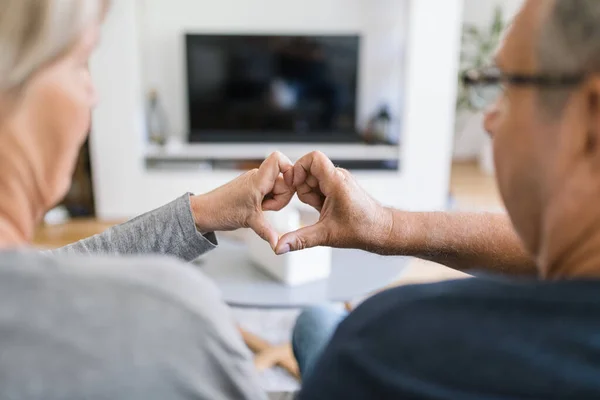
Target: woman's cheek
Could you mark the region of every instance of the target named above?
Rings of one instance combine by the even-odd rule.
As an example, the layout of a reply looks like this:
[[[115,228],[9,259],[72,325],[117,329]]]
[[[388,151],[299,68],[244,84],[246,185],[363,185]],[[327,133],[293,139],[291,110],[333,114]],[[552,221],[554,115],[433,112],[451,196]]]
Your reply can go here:
[[[48,185],[46,189],[48,194],[47,199],[50,203],[55,203],[61,200],[68,191],[80,149],[86,138],[90,128],[91,112],[86,90],[81,81],[73,78],[70,82],[62,79],[49,82],[40,94],[38,106],[41,127],[40,131],[46,138],[40,138],[45,149],[44,153],[47,158],[45,162],[44,178]]]
[[[56,124],[54,128],[56,136],[61,137],[64,145],[69,146],[73,144],[78,147],[83,143],[90,129],[91,117],[91,105],[89,99],[89,89],[84,79],[74,79],[66,85],[58,85],[52,93],[54,107],[54,114],[56,118]]]

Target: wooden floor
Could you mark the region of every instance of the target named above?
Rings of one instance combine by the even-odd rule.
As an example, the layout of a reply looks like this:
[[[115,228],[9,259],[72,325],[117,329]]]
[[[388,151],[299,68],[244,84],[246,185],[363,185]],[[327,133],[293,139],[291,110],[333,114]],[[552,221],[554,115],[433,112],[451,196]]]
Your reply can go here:
[[[461,209],[468,209],[470,206],[476,209],[487,208],[493,209],[502,208],[502,201],[498,191],[495,179],[493,176],[483,173],[475,162],[453,163],[450,187],[451,193],[459,204]]]
[[[57,225],[42,225],[38,227],[32,244],[36,247],[48,249],[58,248],[102,232],[111,227],[124,221],[100,221],[93,219],[75,219],[65,224]]]

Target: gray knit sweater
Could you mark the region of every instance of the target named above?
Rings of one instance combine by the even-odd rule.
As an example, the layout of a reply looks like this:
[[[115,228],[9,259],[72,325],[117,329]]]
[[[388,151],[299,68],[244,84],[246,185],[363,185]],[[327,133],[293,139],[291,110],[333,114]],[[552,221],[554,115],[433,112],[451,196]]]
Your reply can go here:
[[[201,235],[196,229],[190,210],[188,194],[165,206],[108,230],[104,233],[47,254],[26,251],[0,252],[0,398],[12,400],[121,399],[139,400],[196,399],[266,399],[258,383],[251,356],[236,329],[234,322],[214,285],[192,266],[183,262],[192,260],[217,246],[214,234]]]

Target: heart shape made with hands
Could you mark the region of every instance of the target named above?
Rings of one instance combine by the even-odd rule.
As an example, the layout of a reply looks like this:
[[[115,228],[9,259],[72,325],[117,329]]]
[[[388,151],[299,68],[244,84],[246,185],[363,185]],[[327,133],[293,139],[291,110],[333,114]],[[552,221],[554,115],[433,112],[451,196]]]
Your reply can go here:
[[[369,199],[346,170],[337,169],[323,153],[313,152],[303,157],[294,164],[281,153],[277,152],[271,155],[257,168],[208,193],[194,196],[191,206],[196,225],[202,231],[232,231],[241,228],[250,228],[259,236],[270,244],[272,249],[278,254],[283,254],[289,251],[319,246],[337,247],[355,245],[355,231],[377,228],[376,224],[369,224],[370,216],[378,213],[371,207]],[[270,224],[264,212],[269,211],[277,212],[283,210],[291,201],[296,193],[300,201],[315,208],[320,214],[318,223],[281,235]]]
[[[319,212],[319,218],[316,223],[285,234],[280,238],[274,249],[278,255],[293,251],[320,246],[343,248],[373,248],[384,243],[393,227],[393,212],[379,203],[368,194],[348,171],[338,168],[321,152],[313,152],[303,157],[293,165],[291,190],[295,191],[300,201],[311,206]]]
[[[301,202],[311,206],[321,213],[319,220],[316,224],[303,227],[295,231],[286,233],[280,237],[278,232],[271,226],[262,212],[255,220],[250,222],[250,226],[257,234],[270,243],[274,251],[278,254],[284,254],[292,250],[299,250],[328,243],[328,226],[324,219],[329,213],[329,209],[332,202],[328,197],[335,189],[337,183],[344,179],[344,173],[340,172],[326,156],[319,152],[313,152],[303,157],[294,164],[281,153],[274,153],[262,164],[257,173],[259,177],[259,189],[262,196],[262,211],[282,211],[291,201],[295,193]]]
[[[314,224],[302,227],[292,232],[288,232],[281,237],[275,249],[276,254],[282,255],[294,250],[299,250],[320,245],[328,245],[329,230],[327,224],[327,217],[330,213],[332,202],[331,194],[335,191],[336,184],[340,179],[339,171],[325,155],[319,152],[314,152],[304,156],[295,163],[293,170],[293,179],[292,186],[301,202],[312,207],[320,213],[319,221]]]

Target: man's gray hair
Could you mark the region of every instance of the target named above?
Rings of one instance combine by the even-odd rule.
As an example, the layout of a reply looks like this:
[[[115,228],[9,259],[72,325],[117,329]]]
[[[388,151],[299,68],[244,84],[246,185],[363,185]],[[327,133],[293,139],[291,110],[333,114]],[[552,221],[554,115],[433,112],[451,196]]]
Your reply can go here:
[[[546,19],[543,23],[539,40],[538,57],[540,71],[549,74],[571,74],[600,72],[600,0],[551,0],[553,3]],[[541,91],[544,105],[555,111],[561,110],[568,98],[570,90],[559,90],[555,88]]]

